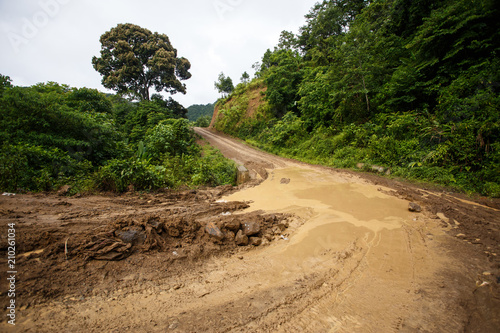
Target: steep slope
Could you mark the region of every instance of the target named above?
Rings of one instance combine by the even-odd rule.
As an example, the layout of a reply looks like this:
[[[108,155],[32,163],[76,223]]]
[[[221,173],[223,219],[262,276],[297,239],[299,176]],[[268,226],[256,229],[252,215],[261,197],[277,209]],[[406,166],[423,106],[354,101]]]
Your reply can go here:
[[[229,134],[236,134],[241,129],[248,125],[250,121],[263,117],[267,103],[263,98],[267,89],[262,80],[255,80],[246,85],[241,84],[236,87],[236,89],[228,98],[219,100],[216,104],[210,127]]]

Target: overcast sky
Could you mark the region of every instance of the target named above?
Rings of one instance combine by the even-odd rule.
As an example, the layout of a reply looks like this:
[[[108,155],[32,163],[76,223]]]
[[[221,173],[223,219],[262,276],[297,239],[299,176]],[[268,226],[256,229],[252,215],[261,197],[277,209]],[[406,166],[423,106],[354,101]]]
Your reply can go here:
[[[172,97],[185,106],[212,103],[220,96],[213,86],[220,72],[230,76],[235,84],[239,83],[242,74],[246,71],[253,77],[252,64],[260,60],[266,50],[277,45],[281,31],[286,30],[296,32],[306,22],[304,17],[318,0],[96,0],[0,0],[0,74],[10,76],[14,85],[27,86],[42,82],[53,81],[75,87],[87,87],[107,91],[101,84],[101,76],[92,67],[91,60],[93,56],[99,56],[101,35],[120,23],[133,23],[152,31],[166,34],[179,55],[191,61],[191,79],[184,81],[187,85],[187,95],[176,94]]]

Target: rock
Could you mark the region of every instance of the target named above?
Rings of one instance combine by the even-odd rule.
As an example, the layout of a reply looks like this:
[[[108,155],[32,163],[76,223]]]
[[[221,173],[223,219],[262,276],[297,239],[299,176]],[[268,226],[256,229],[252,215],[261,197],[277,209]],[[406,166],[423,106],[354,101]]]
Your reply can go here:
[[[242,184],[250,180],[250,175],[249,171],[246,167],[242,166],[240,166],[238,167],[237,180],[237,184]]]
[[[280,181],[281,184],[288,184],[290,183],[290,179],[288,178],[282,178]]]
[[[371,170],[378,172],[383,173],[385,172],[385,168],[380,166],[374,165],[372,165],[371,168]]]
[[[256,246],[260,246],[262,243],[262,238],[258,237],[250,237],[249,242],[250,245]]]
[[[272,232],[267,232],[264,236],[265,239],[270,242],[274,239],[274,236]]]
[[[446,223],[449,223],[449,218],[446,217],[443,213],[439,212],[436,215],[437,217]]]
[[[247,236],[241,231],[243,230],[239,230],[237,234],[236,233],[235,241],[236,245],[240,246],[244,246],[248,245],[249,240]]]
[[[173,330],[177,329],[179,325],[179,321],[177,320],[176,320],[171,324],[169,325],[169,329],[172,330]]]
[[[284,223],[280,223],[276,226],[280,229],[281,232],[285,231],[288,227],[288,225]]]
[[[264,220],[267,222],[272,223],[279,221],[278,217],[274,214],[270,214],[266,216],[264,216]]]
[[[413,202],[410,202],[409,205],[408,210],[412,212],[421,212],[422,210],[421,206]]]
[[[57,194],[60,196],[64,196],[68,194],[72,187],[69,185],[65,185],[63,186],[58,190]]]
[[[244,222],[241,227],[244,235],[248,236],[252,236],[258,234],[260,231],[260,224],[256,222]]]
[[[236,232],[240,229],[241,225],[241,224],[238,220],[234,219],[231,221],[225,222],[224,226],[225,226],[226,229]]]
[[[214,222],[210,222],[206,225],[205,230],[205,231],[211,236],[217,240],[221,241],[224,237],[224,235]]]
[[[121,240],[126,243],[142,243],[145,241],[146,237],[145,233],[142,229],[138,228],[131,228],[133,229],[125,230],[119,230],[115,232],[116,237],[117,237]]]
[[[147,223],[149,224],[155,229],[157,230],[155,231],[161,232],[162,226],[161,222],[157,220],[152,220]]]
[[[188,227],[191,232],[196,232],[201,228],[201,224],[200,223],[196,221],[192,221]]]
[[[232,231],[227,231],[225,235],[225,238],[230,241],[234,240],[235,237],[235,233]]]
[[[280,235],[282,231],[278,226],[274,226],[271,231],[273,231],[271,232],[275,235]]]
[[[365,166],[365,164],[363,163],[357,163],[356,167],[359,169],[363,169]]]

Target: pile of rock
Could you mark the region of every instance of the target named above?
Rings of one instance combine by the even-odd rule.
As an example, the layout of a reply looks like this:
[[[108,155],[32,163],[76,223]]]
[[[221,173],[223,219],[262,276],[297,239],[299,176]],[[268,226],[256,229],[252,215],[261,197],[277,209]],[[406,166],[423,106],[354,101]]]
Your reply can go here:
[[[205,231],[213,240],[233,242],[239,246],[245,246],[250,245],[255,246],[259,246],[263,243],[263,239],[268,241],[272,241],[276,235],[280,234],[288,227],[287,223],[280,222],[276,217],[272,216],[263,219],[262,223],[255,221],[249,221],[241,222],[235,218],[223,222],[219,222],[219,226],[214,222],[210,222],[206,224]]]

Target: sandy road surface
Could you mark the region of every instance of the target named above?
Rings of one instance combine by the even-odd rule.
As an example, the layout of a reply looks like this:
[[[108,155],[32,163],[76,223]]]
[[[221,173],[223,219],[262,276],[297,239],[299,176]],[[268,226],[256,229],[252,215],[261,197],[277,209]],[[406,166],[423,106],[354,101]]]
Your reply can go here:
[[[198,128],[198,133],[228,156],[252,171],[255,178],[266,178],[259,186],[245,187],[237,192],[185,192],[182,197],[174,195],[131,196],[124,198],[94,198],[66,199],[29,197],[2,199],[0,206],[4,211],[2,223],[24,218],[27,208],[17,211],[15,206],[29,201],[31,205],[49,204],[78,212],[78,221],[67,214],[52,231],[86,222],[94,229],[106,221],[124,219],[129,225],[144,213],[162,215],[165,207],[170,207],[165,219],[178,213],[183,223],[193,217],[202,222],[227,210],[234,213],[229,218],[241,221],[251,219],[270,220],[259,213],[281,213],[291,217],[281,224],[262,224],[273,230],[267,243],[260,246],[236,247],[227,242],[214,242],[202,232],[179,241],[173,251],[166,244],[162,251],[136,253],[121,261],[106,262],[92,260],[74,268],[78,275],[89,275],[80,284],[88,287],[74,285],[56,297],[47,292],[46,301],[30,303],[18,312],[18,323],[14,328],[2,321],[0,330],[11,332],[291,332],[500,332],[499,271],[499,202],[483,200],[477,201],[372,176],[363,176],[290,161],[257,151],[233,139]],[[51,258],[29,254],[22,265],[42,265]],[[171,259],[181,251],[212,254],[184,260]],[[70,270],[54,270],[45,279],[72,277]],[[49,267],[66,267],[79,260],[66,260],[60,249],[58,262]],[[408,212],[409,201],[418,202],[424,208],[422,213]],[[52,217],[40,207],[37,218],[48,224]],[[241,211],[246,205],[231,203],[248,201],[249,207]],[[85,215],[88,209],[96,213],[96,217]],[[100,216],[96,208],[108,207]],[[62,245],[67,236],[58,238]]]

